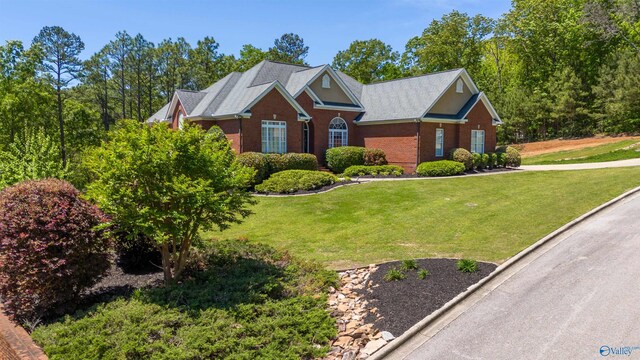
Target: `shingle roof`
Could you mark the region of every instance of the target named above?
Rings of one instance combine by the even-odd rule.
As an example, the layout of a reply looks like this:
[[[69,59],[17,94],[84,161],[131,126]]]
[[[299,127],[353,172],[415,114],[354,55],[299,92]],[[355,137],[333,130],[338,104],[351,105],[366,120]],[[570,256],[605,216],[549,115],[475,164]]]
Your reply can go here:
[[[361,101],[365,107],[365,111],[358,121],[363,123],[371,121],[407,119],[420,119],[424,114],[455,79],[461,75],[462,69],[455,70],[396,80],[364,85],[362,90]]]
[[[167,120],[167,112],[169,108],[170,104],[171,103],[168,103],[165,105],[149,118],[148,117],[147,122],[153,122],[158,121],[162,122]]]
[[[181,90],[175,92],[190,116],[216,117],[235,115],[245,111],[248,106],[273,86],[282,86],[286,96],[290,98],[300,92],[318,74],[328,68],[327,65],[311,67],[267,61],[263,61],[243,73],[233,72],[204,90],[197,92]],[[444,91],[463,73],[463,68],[425,75],[364,85],[340,71],[334,72],[363,106],[364,111],[357,121],[361,123],[385,120],[401,120],[422,118],[424,114],[437,100]],[[149,119],[157,119],[166,115],[169,103]],[[478,101],[477,96],[472,98],[474,104]]]

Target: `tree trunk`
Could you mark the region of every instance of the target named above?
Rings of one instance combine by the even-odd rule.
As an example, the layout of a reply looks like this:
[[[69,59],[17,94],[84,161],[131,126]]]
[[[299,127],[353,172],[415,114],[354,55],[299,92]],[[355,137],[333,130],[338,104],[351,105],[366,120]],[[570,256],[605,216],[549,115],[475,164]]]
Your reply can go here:
[[[66,157],[65,141],[64,132],[64,126],[62,112],[62,108],[61,89],[59,84],[57,87],[58,117],[60,135],[61,155],[63,166],[63,168],[66,167],[67,162]],[[60,76],[58,74],[58,85],[60,81]]]
[[[161,245],[162,265],[164,273],[164,280],[165,284],[166,284],[170,283],[173,279],[171,266],[171,262],[169,250],[169,246],[167,242],[165,242]]]

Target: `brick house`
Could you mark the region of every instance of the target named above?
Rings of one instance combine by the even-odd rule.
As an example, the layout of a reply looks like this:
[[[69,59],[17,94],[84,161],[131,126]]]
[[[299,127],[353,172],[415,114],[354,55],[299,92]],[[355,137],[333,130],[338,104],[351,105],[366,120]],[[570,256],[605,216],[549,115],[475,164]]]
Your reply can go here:
[[[411,173],[420,162],[444,159],[451,148],[461,147],[480,153],[491,151],[496,147],[496,126],[502,123],[486,95],[479,91],[465,70],[460,69],[365,85],[327,65],[312,67],[264,61],[243,73],[233,72],[206,89],[196,92],[177,89],[171,101],[146,121],[171,122],[173,129],[180,129],[186,119],[207,129],[214,125],[219,126],[230,140],[236,152],[305,152],[315,154],[322,164],[327,148],[350,145],[384,149],[389,163],[400,165]]]

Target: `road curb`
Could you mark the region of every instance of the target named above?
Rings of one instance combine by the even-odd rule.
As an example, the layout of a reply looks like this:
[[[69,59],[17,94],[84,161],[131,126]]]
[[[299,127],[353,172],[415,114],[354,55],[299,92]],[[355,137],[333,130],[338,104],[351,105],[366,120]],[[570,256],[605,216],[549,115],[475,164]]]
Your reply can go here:
[[[442,307],[423,319],[397,338],[385,346],[368,358],[371,360],[381,360],[419,333],[424,331],[473,294],[479,291],[488,283],[496,277],[520,262],[526,257],[545,244],[563,234],[569,230],[605,209],[635,194],[640,192],[640,186],[639,186],[593,209],[559,228],[517,254],[498,267],[489,275],[477,283],[471,286],[465,291],[448,302]]]

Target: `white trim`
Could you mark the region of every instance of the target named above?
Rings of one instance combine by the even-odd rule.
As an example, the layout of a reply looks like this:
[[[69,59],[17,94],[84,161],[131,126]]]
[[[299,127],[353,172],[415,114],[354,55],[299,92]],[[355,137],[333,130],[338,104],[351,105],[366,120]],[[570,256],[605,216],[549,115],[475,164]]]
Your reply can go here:
[[[331,78],[328,74],[324,74],[322,78],[322,88],[326,89],[330,89],[331,87]]]
[[[328,65],[324,65],[322,69],[308,81],[306,85],[295,94],[294,93],[293,98],[297,98],[303,91],[308,89],[311,92],[313,92],[308,86],[320,77],[320,75],[324,74],[325,72],[329,74],[338,85],[340,88],[354,104],[358,105],[361,108],[365,108],[355,95],[346,85],[333,69]]]
[[[354,120],[353,123],[359,126],[364,125],[380,125],[385,124],[406,123],[414,123],[420,121],[420,119],[417,119],[414,118],[410,119],[405,119],[383,120],[372,120],[363,122]]]
[[[464,93],[464,83],[462,79],[460,77],[456,82],[456,93],[457,93],[461,94]]]
[[[349,141],[348,140],[348,125],[346,121],[341,117],[334,117],[330,122],[328,128],[328,148],[331,148],[344,146],[348,146]],[[337,124],[338,122],[342,125],[344,125],[344,129],[332,129],[331,127],[335,120]],[[338,146],[335,145],[334,138],[334,134],[340,134],[340,140],[341,144]]]
[[[486,137],[486,133],[484,129],[473,129],[471,130],[471,134],[470,149],[472,153],[475,153],[484,154],[485,150]],[[476,146],[478,145],[477,140],[475,134],[479,134],[480,132],[482,135],[482,147],[481,152],[474,151],[474,140],[476,140]]]
[[[444,128],[436,128],[435,149],[435,156],[438,157],[444,157],[444,145],[445,139],[444,141],[445,133]],[[438,142],[438,133],[441,132],[441,135],[440,142]],[[440,145],[440,149],[439,149],[441,153],[439,155],[438,152],[438,145]]]
[[[313,105],[314,109],[329,110],[336,110],[347,111],[358,112],[362,112],[365,110],[361,108],[343,106],[331,105],[323,105],[325,104],[319,105],[315,103]]]
[[[421,119],[422,122],[426,122],[454,124],[464,124],[468,122],[468,119],[464,118],[461,120],[455,120],[445,119],[433,117],[429,117]]]
[[[272,153],[285,154],[287,151],[287,122],[278,120],[261,120],[261,152],[266,153]],[[273,129],[284,130],[284,138],[279,138],[276,145],[279,151],[275,152],[269,151],[274,149],[268,149],[269,145],[269,139],[268,138],[265,144],[265,129]],[[280,134],[282,135],[282,131]]]
[[[303,114],[305,116],[298,116],[298,121],[303,121],[311,118],[309,114],[305,111],[303,107],[299,105],[291,95],[286,90],[280,82],[276,80],[269,86],[248,105],[241,111],[238,113],[241,114],[245,113],[248,111],[260,100],[272,90],[275,88],[279,91],[292,106],[296,109],[299,114]]]
[[[503,123],[496,111],[493,107],[491,103],[488,98],[484,92],[481,92],[478,97],[478,100],[469,110],[464,116],[466,119],[466,117],[477,104],[479,100],[480,101],[482,101],[485,106],[490,113],[494,121],[494,125],[499,125]],[[497,123],[495,123],[495,120],[497,120]]]
[[[447,91],[447,90],[451,88],[458,79],[463,79],[465,83],[470,90],[472,95],[475,95],[479,93],[479,90],[465,69],[459,69],[459,76],[456,76],[444,89],[438,96],[428,109],[423,113],[421,117],[424,118],[438,102]]]
[[[314,102],[314,106],[315,104],[315,102],[322,103],[322,102],[317,96],[308,86],[309,85],[305,85],[305,86],[303,89],[311,98]],[[294,98],[297,98],[297,96],[294,96]]]

